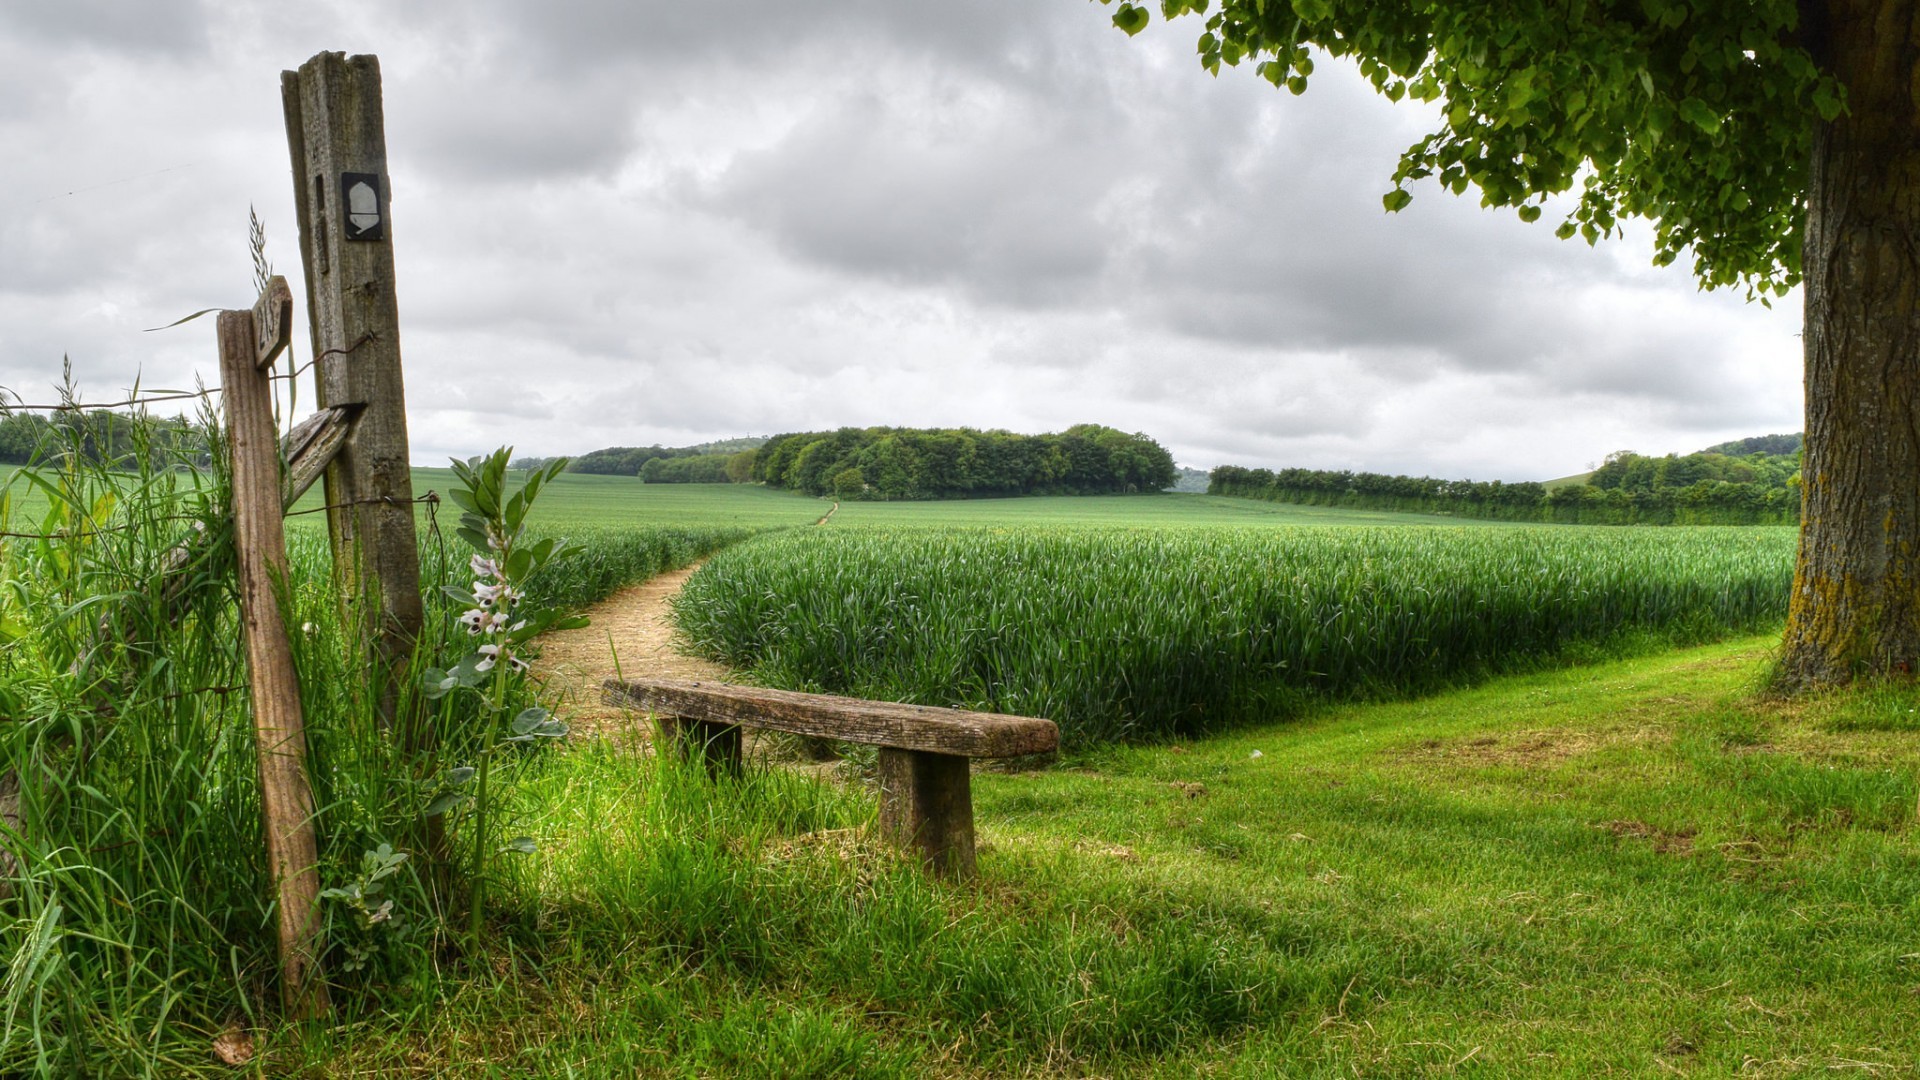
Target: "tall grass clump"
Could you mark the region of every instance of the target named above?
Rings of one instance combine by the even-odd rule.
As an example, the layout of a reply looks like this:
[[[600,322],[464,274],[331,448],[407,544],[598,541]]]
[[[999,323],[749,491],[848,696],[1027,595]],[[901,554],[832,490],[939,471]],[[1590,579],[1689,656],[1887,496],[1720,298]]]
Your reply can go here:
[[[219,1068],[208,1048],[221,1031],[272,1027],[278,1011],[277,963],[244,648],[238,624],[222,439],[208,417],[196,443],[150,439],[151,423],[125,415],[127,453],[104,457],[78,433],[62,442],[60,425],[34,465],[10,474],[0,495],[0,532],[0,546],[0,964],[0,1076],[190,1075]],[[452,868],[466,864],[476,827],[459,812],[429,817],[463,767],[498,741],[486,725],[534,706],[532,686],[517,678],[483,709],[466,694],[428,700],[419,677],[409,679],[394,709],[433,718],[436,751],[425,756],[397,744],[364,652],[370,633],[344,613],[322,531],[292,528],[283,607],[301,687],[316,805],[326,947],[322,965],[343,1018],[430,1003],[445,974],[485,959],[461,954],[448,924],[466,886]],[[658,530],[643,539],[584,536],[586,570],[546,586],[562,602],[693,557],[732,536]],[[415,664],[450,663],[469,646],[441,587],[468,585],[469,563],[430,538],[423,567],[429,614]],[[495,763],[494,789],[509,799],[535,754],[515,745]],[[30,488],[33,513],[13,512]]]
[[[836,1047],[833,1067],[807,1072],[805,1046],[762,1048],[758,1075],[919,1075],[917,1043],[959,1046],[992,1072],[993,1061],[1044,1058],[1105,1063],[1170,1051],[1184,1040],[1225,1036],[1271,1015],[1296,991],[1296,982],[1223,911],[1120,901],[1124,914],[1095,897],[1033,899],[1044,911],[1010,918],[1002,890],[952,890],[920,872],[906,856],[872,838],[874,806],[864,793],[781,769],[716,781],[697,763],[666,757],[637,760],[604,742],[540,763],[514,796],[527,827],[552,840],[551,858],[518,863],[498,902],[518,909],[517,925],[538,928],[547,948],[564,941],[570,964],[598,972],[618,971],[675,999],[644,1037],[654,1054],[663,1042],[673,1059],[700,1061],[696,1024],[712,997],[773,998],[793,1010],[792,997],[856,1003],[849,1023],[824,1025],[812,1054]],[[906,1046],[875,1046],[867,1033],[875,1017],[894,1017]],[[733,1074],[738,1062],[713,1061],[719,1075]]]
[[[1195,734],[1238,722],[1291,715],[1311,701],[1418,693],[1526,666],[1660,643],[1688,643],[1769,626],[1785,616],[1795,535],[1780,529],[1300,529],[1281,532],[1225,529],[1185,533],[1118,530],[812,531],[781,534],[721,554],[690,580],[675,609],[682,630],[700,651],[776,685],[1050,717],[1070,744]]]

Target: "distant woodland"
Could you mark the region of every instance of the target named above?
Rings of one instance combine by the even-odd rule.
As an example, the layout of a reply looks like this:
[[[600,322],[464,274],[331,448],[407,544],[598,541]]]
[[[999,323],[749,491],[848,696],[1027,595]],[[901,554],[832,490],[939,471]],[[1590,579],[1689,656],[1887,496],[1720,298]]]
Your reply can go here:
[[[901,500],[1056,494],[1085,495],[1160,491],[1175,484],[1176,470],[1170,453],[1150,437],[1085,423],[1056,434],[1022,435],[1000,430],[871,428],[785,434],[773,437],[755,453],[750,476],[770,486],[845,499]]]
[[[1046,494],[1097,494],[1161,491],[1180,479],[1169,452],[1145,434],[1130,434],[1099,425],[1083,424],[1058,434],[1028,435],[971,429],[845,428],[703,444],[691,447],[611,447],[580,456],[568,467],[571,472],[636,476],[648,483],[757,483],[811,494],[853,500],[910,500]]]
[[[0,464],[24,465],[38,458],[71,451],[74,447],[87,462],[111,465],[129,464],[143,453],[155,464],[183,451],[189,459],[204,458],[204,439],[199,429],[184,418],[137,417],[107,410],[73,410],[43,414],[36,412],[0,413]]]
[[[1799,520],[1800,435],[1769,435],[1721,444],[1693,454],[1653,457],[1625,451],[1613,454],[1583,482],[1550,488],[1537,482],[1508,483],[1301,469],[1270,470],[1223,466],[1212,471],[1209,493],[1289,503],[1417,512],[1503,520],[1601,524],[1793,524]]]
[[[761,438],[747,437],[699,444],[686,447],[612,447],[593,451],[573,459],[566,471],[587,474],[637,476],[647,483],[714,483],[743,482],[750,478],[744,471],[751,459],[751,452],[767,440]],[[737,461],[736,472],[729,474],[729,464]],[[544,459],[528,459],[527,464],[544,463]],[[522,468],[522,462],[515,461],[514,468]]]

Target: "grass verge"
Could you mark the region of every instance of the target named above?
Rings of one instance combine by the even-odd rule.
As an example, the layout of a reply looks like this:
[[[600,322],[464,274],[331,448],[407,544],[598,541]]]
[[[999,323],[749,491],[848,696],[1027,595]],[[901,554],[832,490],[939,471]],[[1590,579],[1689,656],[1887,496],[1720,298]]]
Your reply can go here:
[[[1056,771],[976,777],[982,875],[972,889],[931,883],[868,839],[869,796],[785,772],[727,785],[590,744],[546,760],[519,790],[519,822],[546,846],[517,870],[497,929],[514,946],[487,971],[442,979],[412,1012],[379,1011],[319,1032],[282,1031],[266,1044],[271,1072],[319,1076],[1400,1076],[1789,1075],[1821,1069],[1904,1076],[1920,1061],[1920,852],[1915,848],[1915,756],[1889,705],[1857,694],[1786,706],[1752,694],[1768,640],[1747,640],[1588,668],[1515,677],[1421,701],[1334,709],[1308,720],[1195,743],[1103,750]]]

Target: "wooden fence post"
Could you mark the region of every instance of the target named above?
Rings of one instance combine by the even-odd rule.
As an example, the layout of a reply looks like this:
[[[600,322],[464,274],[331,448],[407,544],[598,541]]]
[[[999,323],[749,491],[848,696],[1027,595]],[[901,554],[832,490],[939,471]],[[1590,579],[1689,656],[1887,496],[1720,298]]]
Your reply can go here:
[[[276,912],[284,1005],[290,1015],[310,1018],[326,1014],[330,1005],[319,965],[321,935],[314,800],[309,782],[301,700],[278,591],[286,587],[288,568],[284,537],[280,456],[267,366],[286,341],[260,342],[256,336],[256,311],[223,311],[218,318],[218,341],[232,470],[234,540],[242,619],[252,693],[257,757],[269,860],[277,896]],[[275,277],[260,306],[291,305],[284,280]]]
[[[282,72],[282,86],[320,406],[359,408],[350,437],[325,474],[325,489],[335,566],[348,605],[349,625],[364,625],[373,635],[379,671],[374,681],[380,711],[409,751],[419,756],[433,746],[426,718],[394,715],[402,681],[423,620],[399,334],[380,74],[377,57],[333,52],[316,54],[296,72]]]

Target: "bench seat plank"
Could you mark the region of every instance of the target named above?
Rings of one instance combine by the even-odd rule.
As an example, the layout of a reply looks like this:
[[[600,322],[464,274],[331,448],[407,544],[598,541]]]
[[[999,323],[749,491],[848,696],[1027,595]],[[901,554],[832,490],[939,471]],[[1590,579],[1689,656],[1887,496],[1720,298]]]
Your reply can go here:
[[[690,720],[776,730],[863,744],[973,758],[1005,758],[1055,751],[1059,742],[1057,725],[1044,719],[723,684],[654,679],[627,680],[607,679],[603,684],[603,700],[610,705],[633,707]]]

